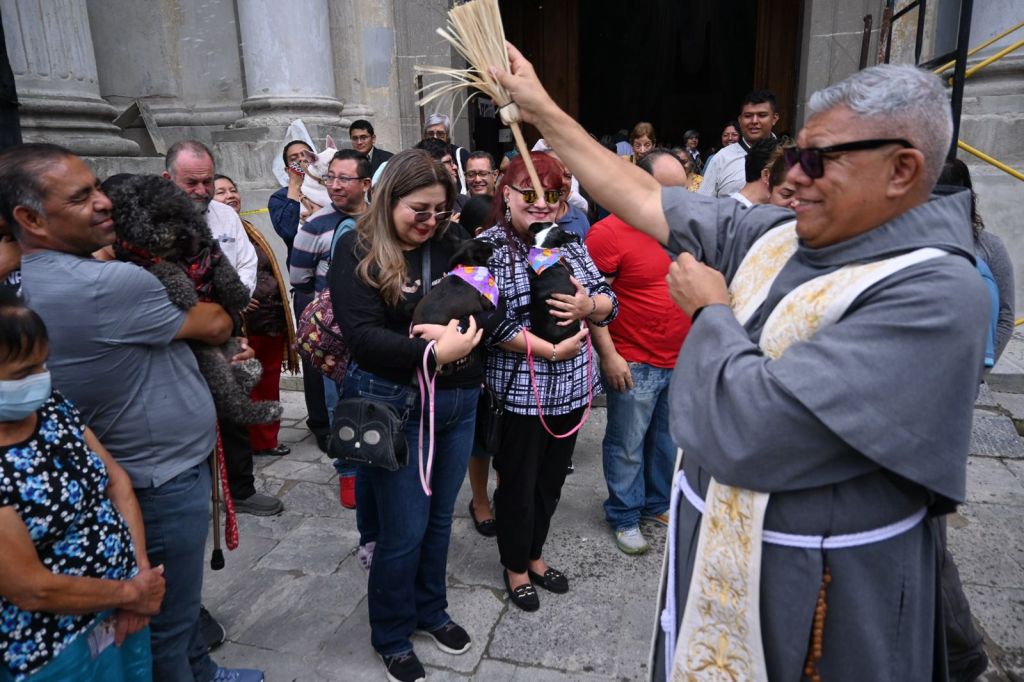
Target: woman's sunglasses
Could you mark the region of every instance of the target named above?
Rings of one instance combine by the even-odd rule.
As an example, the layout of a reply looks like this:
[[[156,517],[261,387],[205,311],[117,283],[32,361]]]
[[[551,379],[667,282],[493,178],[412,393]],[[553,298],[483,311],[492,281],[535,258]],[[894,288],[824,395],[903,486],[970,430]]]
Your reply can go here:
[[[525,202],[529,204],[534,204],[538,198],[537,192],[533,189],[521,189],[509,184],[509,188],[518,192],[522,195]],[[546,189],[543,193],[545,202],[550,205],[554,205],[559,202],[564,190],[550,189]]]
[[[403,201],[403,205],[411,211],[412,211],[415,221],[419,223],[424,223],[428,221],[433,217],[438,224],[448,221],[453,216],[453,211],[443,211],[437,212],[426,210],[418,210],[414,209]]]
[[[897,144],[905,148],[915,148],[910,142],[904,139],[870,139],[850,142],[827,147],[812,147],[806,148],[792,147],[784,150],[784,159],[787,169],[799,164],[804,173],[811,179],[821,178],[824,174],[824,155],[874,149],[889,145]]]

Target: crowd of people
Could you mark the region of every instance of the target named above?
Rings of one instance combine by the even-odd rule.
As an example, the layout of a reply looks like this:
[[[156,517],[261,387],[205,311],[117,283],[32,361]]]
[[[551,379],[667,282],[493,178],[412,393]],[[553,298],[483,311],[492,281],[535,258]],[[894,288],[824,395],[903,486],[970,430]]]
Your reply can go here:
[[[598,393],[607,391],[607,425],[602,444],[609,549],[634,556],[648,551],[650,532],[668,532],[669,560],[659,605],[653,676],[666,680],[718,665],[738,679],[973,679],[986,660],[944,540],[943,516],[962,501],[970,414],[982,370],[1001,354],[1013,325],[1012,268],[1004,246],[984,229],[971,192],[932,191],[937,182],[971,188],[966,165],[945,161],[950,136],[948,102],[937,79],[910,67],[873,67],[815,95],[797,139],[777,138],[778,104],[768,90],[751,91],[710,151],[690,129],[679,148],[659,146],[653,125],[640,121],[624,139],[598,142],[552,102],[522,55],[510,46],[511,72],[497,74],[542,137],[527,159],[514,152],[501,159],[454,144],[447,115],[430,115],[415,147],[393,154],[377,147],[373,124],[361,119],[349,125],[350,148],[319,155],[309,140],[285,140],[281,157],[288,179],[269,199],[270,221],[288,256],[279,264],[268,236],[240,217],[242,194],[201,141],[178,141],[167,152],[161,198],[131,195],[123,175],[99,181],[79,156],[52,144],[26,144],[0,152],[0,269],[0,451],[0,630],[3,680],[134,679],[259,682],[261,671],[218,667],[208,655],[225,631],[200,603],[211,493],[220,468],[235,513],[278,515],[284,503],[255,489],[254,456],[287,457],[277,422],[253,424],[219,415],[193,346],[235,343],[231,368],[256,358],[263,372],[250,390],[251,400],[278,401],[281,372],[302,370],[308,427],[321,450],[334,452],[335,415],[354,400],[384,405],[396,416],[406,464],[392,469],[335,458],[340,505],[353,510],[367,586],[371,644],[391,681],[426,679],[410,637],[424,631],[446,654],[463,654],[473,641],[449,610],[446,571],[455,500],[468,474],[472,495],[468,511],[479,534],[496,538],[495,561],[511,604],[529,613],[542,608],[540,589],[559,595],[571,590],[573,569],[549,565],[544,551],[580,430]],[[417,307],[457,264],[453,259],[473,239],[487,246],[488,313],[414,325]],[[296,318],[327,295],[348,357],[342,382],[296,354]],[[170,256],[144,252],[125,235],[141,214],[156,215],[174,254],[202,245],[184,264],[199,297],[188,309],[173,304],[160,271]],[[248,291],[249,303],[238,310],[218,304],[211,273],[223,259]],[[568,268],[572,289],[535,302],[534,281],[556,262]],[[567,236],[554,255],[538,241],[551,225]],[[179,237],[173,225],[204,224],[209,236]],[[303,190],[317,166],[324,197]],[[566,330],[556,341],[538,332],[544,321]]]

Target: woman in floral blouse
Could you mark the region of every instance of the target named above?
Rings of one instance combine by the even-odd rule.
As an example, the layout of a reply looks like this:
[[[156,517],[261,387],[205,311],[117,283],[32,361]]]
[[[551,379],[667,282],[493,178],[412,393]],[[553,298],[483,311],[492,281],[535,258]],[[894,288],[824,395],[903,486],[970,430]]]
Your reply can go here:
[[[0,548],[0,680],[148,680],[150,675],[148,617],[158,613],[165,589],[162,567],[151,568],[146,557],[142,518],[128,477],[80,419],[78,411],[56,391],[51,391],[49,373],[45,367],[49,346],[43,321],[8,292],[0,292]]]

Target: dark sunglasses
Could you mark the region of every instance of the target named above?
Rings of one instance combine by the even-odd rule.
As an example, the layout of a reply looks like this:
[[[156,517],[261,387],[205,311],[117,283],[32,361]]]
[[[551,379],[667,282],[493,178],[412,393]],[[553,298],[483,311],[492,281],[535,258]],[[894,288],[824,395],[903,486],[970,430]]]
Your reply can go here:
[[[402,200],[403,205],[411,211],[412,211],[415,221],[419,223],[424,223],[428,221],[433,217],[437,223],[442,223],[447,221],[453,216],[453,211],[443,211],[437,212],[426,210],[418,210],[414,209]]]
[[[533,189],[521,189],[509,184],[509,188],[518,192],[522,195],[525,202],[529,204],[534,204],[538,197],[537,192]],[[551,189],[546,189],[543,193],[545,202],[550,205],[554,205],[558,203],[563,193],[563,190]]]
[[[904,148],[915,148],[907,139],[893,139],[874,139],[855,141],[826,147],[788,148],[784,150],[784,159],[787,169],[791,168],[798,163],[805,174],[812,179],[821,178],[824,174],[824,155],[847,152],[876,149],[884,146],[896,144]]]

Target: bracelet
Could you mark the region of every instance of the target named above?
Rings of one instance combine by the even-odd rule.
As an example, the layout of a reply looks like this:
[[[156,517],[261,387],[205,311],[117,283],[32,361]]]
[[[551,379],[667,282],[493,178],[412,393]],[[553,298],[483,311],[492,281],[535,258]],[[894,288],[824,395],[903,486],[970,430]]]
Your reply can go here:
[[[552,354],[550,362],[554,363],[557,359],[556,357],[557,345],[553,344],[552,349]]]

